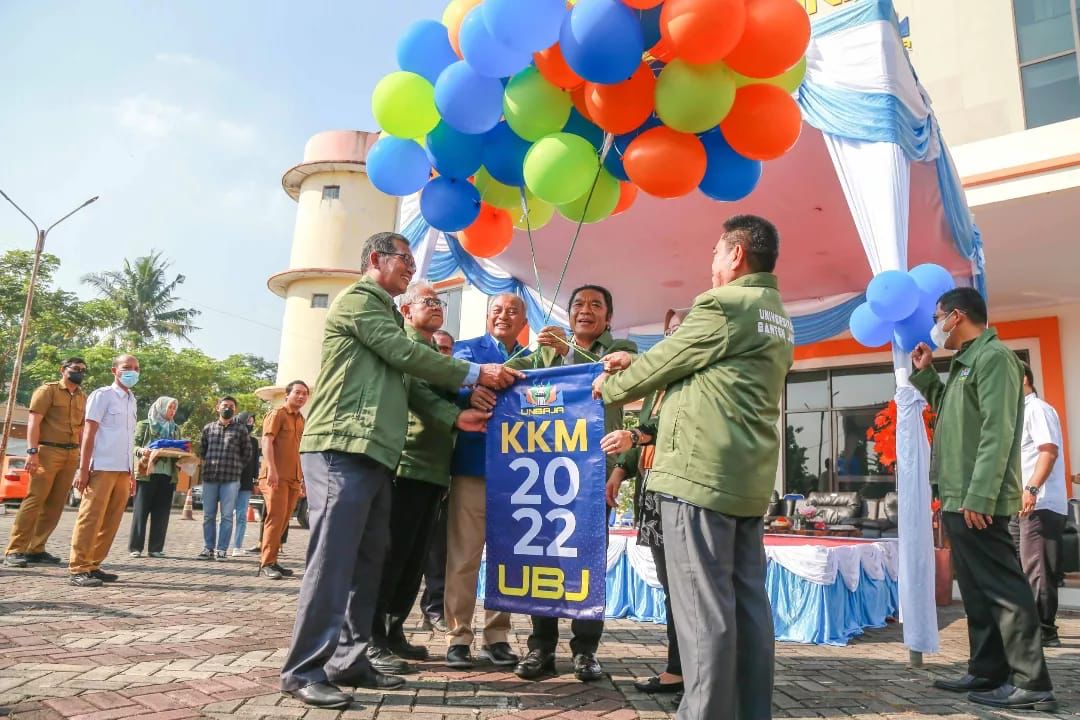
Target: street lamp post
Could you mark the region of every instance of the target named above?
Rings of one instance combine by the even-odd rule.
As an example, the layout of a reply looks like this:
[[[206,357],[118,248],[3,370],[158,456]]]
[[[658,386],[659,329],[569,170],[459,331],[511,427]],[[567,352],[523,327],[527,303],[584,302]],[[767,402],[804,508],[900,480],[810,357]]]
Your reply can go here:
[[[36,233],[35,252],[17,346],[11,384],[9,389],[0,445],[0,466],[5,458],[10,434],[18,386],[20,380],[25,342],[28,331],[37,276],[46,238],[49,232],[59,224],[98,199],[98,196],[94,196],[62,217],[44,230],[40,229],[34,220],[15,203],[7,194],[0,190],[0,194],[32,224]]]

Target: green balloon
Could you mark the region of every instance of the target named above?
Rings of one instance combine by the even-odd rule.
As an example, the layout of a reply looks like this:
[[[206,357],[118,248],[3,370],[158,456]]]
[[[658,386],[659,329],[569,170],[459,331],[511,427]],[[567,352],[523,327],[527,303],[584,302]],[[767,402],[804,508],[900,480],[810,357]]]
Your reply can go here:
[[[373,114],[380,127],[386,132],[397,137],[412,139],[425,136],[437,126],[441,118],[434,102],[434,89],[431,83],[423,77],[414,73],[399,71],[387,75],[377,84],[372,96],[372,108]]]
[[[480,192],[482,201],[495,207],[511,211],[520,210],[521,205],[520,188],[505,185],[491,177],[486,168],[481,168],[475,175],[475,185]]]
[[[730,71],[735,78],[737,88],[752,84],[770,84],[781,88],[790,93],[794,93],[801,85],[806,75],[806,59],[804,55],[796,65],[779,75],[769,78],[753,78],[739,74],[733,70]]]
[[[558,132],[542,138],[535,143],[526,155],[524,166],[524,175],[527,187],[539,198],[555,205],[560,205],[572,202],[588,192],[599,169],[599,158],[595,149],[586,139],[574,134]]]
[[[555,214],[555,206],[538,198],[526,188],[525,192],[528,211],[527,217],[519,208],[510,211],[514,226],[521,230],[537,230],[547,225]]]
[[[558,206],[558,213],[572,222],[594,223],[609,217],[617,205],[620,198],[621,187],[618,180],[605,169],[600,174],[591,196],[587,193],[573,202]]]
[[[735,82],[730,70],[721,62],[702,65],[695,65],[676,59],[667,65],[658,78],[655,91],[656,109],[659,117],[669,128],[686,133],[701,133],[716,127],[726,116],[735,102]]]
[[[511,78],[505,89],[503,101],[504,116],[511,129],[520,137],[530,142],[534,142],[549,134],[561,131],[569,118],[572,100],[569,94],[546,80],[535,67],[530,66]]]

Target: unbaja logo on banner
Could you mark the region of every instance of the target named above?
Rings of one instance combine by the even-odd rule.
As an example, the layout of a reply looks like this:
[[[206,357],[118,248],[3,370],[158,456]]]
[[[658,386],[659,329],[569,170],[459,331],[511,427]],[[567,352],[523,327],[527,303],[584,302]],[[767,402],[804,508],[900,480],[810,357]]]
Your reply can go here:
[[[530,416],[565,414],[565,409],[561,402],[557,386],[549,383],[533,385],[526,388],[522,393],[523,405],[519,413]]]

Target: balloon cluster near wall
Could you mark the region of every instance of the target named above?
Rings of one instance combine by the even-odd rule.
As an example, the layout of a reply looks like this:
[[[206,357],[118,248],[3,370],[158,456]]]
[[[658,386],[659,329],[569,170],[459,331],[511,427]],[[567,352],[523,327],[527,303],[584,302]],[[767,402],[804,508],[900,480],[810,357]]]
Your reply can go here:
[[[810,27],[808,15],[796,0],[451,0],[440,22],[425,19],[411,25],[396,45],[399,70],[381,79],[372,96],[372,111],[384,134],[366,159],[369,178],[380,191],[397,196],[421,192],[421,214],[430,225],[443,232],[459,232],[462,245],[478,258],[495,256],[509,246],[514,228],[537,229],[558,213],[574,223],[594,223],[630,208],[639,189],[658,198],[675,198],[698,190],[716,201],[736,201],[752,193],[761,176],[763,162],[780,157],[794,146],[801,132],[802,114],[792,95],[803,80]]]
[[[866,293],[867,300],[856,308],[849,321],[849,328],[856,341],[865,346],[876,348],[892,342],[906,352],[912,352],[919,343],[925,343],[933,347],[930,332],[934,324],[933,316],[940,296],[955,287],[954,277],[944,268],[934,264],[922,264],[905,273],[901,271],[886,271],[875,276],[868,285]]]

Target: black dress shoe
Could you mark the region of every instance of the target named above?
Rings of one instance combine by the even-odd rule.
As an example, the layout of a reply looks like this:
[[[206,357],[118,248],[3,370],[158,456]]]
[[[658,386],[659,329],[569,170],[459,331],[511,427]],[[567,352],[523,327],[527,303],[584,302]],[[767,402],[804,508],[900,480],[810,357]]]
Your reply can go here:
[[[555,665],[555,653],[542,650],[531,650],[514,669],[514,674],[523,679],[533,680],[556,674]]]
[[[348,672],[328,677],[334,684],[357,688],[380,690],[392,690],[397,689],[405,685],[404,678],[366,669],[362,672]]]
[[[516,665],[520,660],[517,654],[513,652],[508,642],[500,642],[488,645],[484,645],[481,650],[480,656],[497,666],[507,666]]]
[[[89,574],[105,583],[116,582],[119,578],[118,574],[108,573],[98,569],[90,572]]]
[[[1025,690],[1006,683],[991,691],[985,692],[970,692],[967,697],[972,702],[984,705],[1001,708],[1034,710],[1048,712],[1055,712],[1058,708],[1058,703],[1052,691],[1043,691]]]
[[[283,578],[283,574],[272,565],[267,565],[265,566],[261,566],[258,572],[258,576],[273,580],[279,580]]]
[[[947,679],[938,679],[933,682],[933,687],[952,692],[964,692],[986,690],[992,690],[1000,686],[1003,683],[984,678],[977,677],[970,674],[965,674],[959,678]]]
[[[27,554],[26,559],[29,563],[57,565],[61,563],[61,558],[44,551],[37,553]]]
[[[80,573],[78,574],[72,574],[69,579],[70,584],[79,587],[101,587],[104,583],[98,578],[89,573]]]
[[[447,652],[446,659],[447,666],[453,669],[471,669],[476,665],[468,645],[451,645]]]
[[[603,673],[601,665],[595,655],[591,653],[582,653],[574,656],[573,661],[573,665],[575,676],[579,681],[586,682],[596,681],[603,678]]]
[[[7,567],[22,568],[27,567],[28,559],[24,553],[13,552],[6,554],[3,561],[3,565]]]
[[[291,577],[295,575],[294,571],[286,568],[275,562],[273,564],[266,566],[272,568],[279,573],[284,577]]]
[[[1044,636],[1042,639],[1042,647],[1047,648],[1058,648],[1062,647],[1062,643],[1059,636],[1055,635],[1053,636]]]
[[[315,683],[287,693],[304,703],[313,707],[326,708],[346,708],[352,703],[352,696],[342,692],[336,687],[328,683]]]
[[[644,681],[638,681],[634,682],[634,687],[640,691],[649,694],[666,694],[684,692],[684,682],[666,683],[662,683],[659,676],[653,676]]]
[[[407,660],[422,661],[427,660],[429,656],[429,652],[427,647],[418,645],[411,645],[404,637],[392,639],[388,644],[388,648],[394,655]]]
[[[368,659],[372,667],[377,671],[393,675],[407,674],[410,670],[410,667],[407,662],[401,659],[388,649],[375,646],[369,645],[367,649],[367,653]]]

